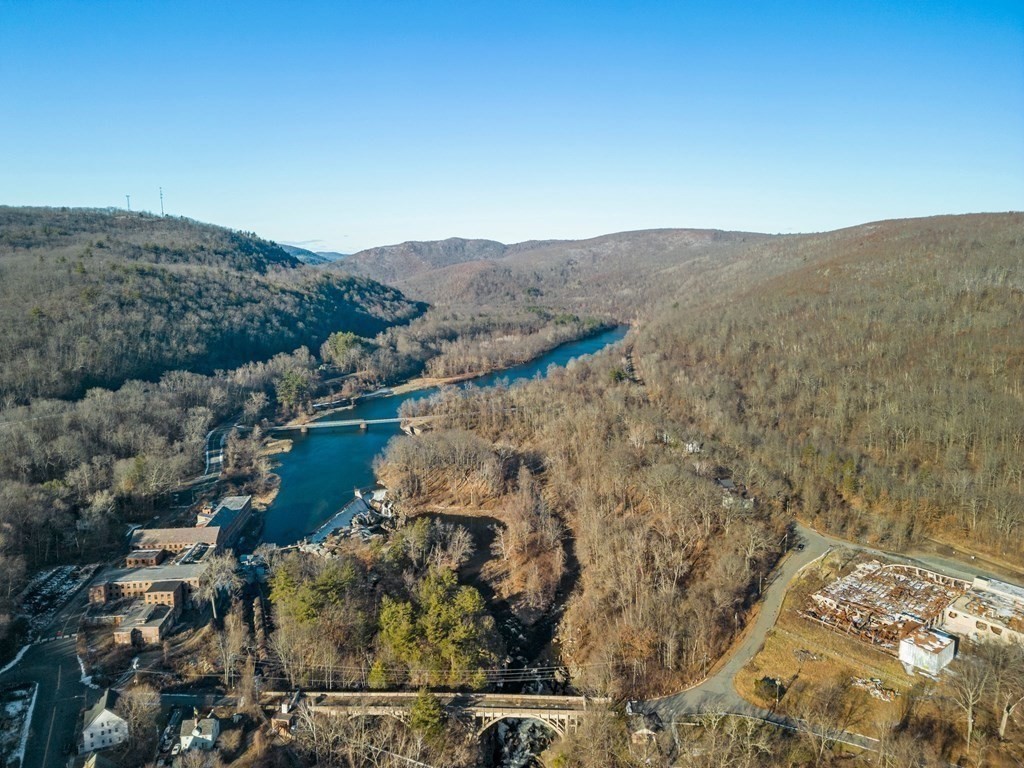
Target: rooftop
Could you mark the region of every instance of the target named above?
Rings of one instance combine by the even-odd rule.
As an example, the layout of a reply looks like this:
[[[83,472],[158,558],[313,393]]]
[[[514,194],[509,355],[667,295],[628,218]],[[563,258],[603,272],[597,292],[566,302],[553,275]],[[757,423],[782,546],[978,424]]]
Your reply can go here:
[[[195,731],[199,731],[201,735],[208,736],[213,736],[219,726],[218,720],[211,718],[197,719],[186,719],[182,721],[180,728],[180,736],[186,736],[195,735]]]
[[[975,581],[975,586],[957,600],[951,607],[963,613],[982,618],[992,624],[1001,626],[1017,632],[1024,633],[1024,594],[1019,600],[1012,595],[1023,591],[1012,585],[980,579]],[[996,589],[992,589],[992,584],[997,585]]]
[[[983,590],[988,592],[997,593],[1013,601],[1018,602],[1024,605],[1024,587],[993,579],[986,579],[982,577],[975,578],[974,588]]]
[[[226,529],[230,528],[238,518],[250,505],[252,496],[231,496],[223,498],[212,512],[200,513],[196,521],[196,527],[218,527]]]
[[[159,556],[164,550],[156,548],[151,548],[149,549],[135,549],[128,553],[128,557],[133,558],[150,557]]]
[[[915,646],[921,650],[933,654],[937,654],[941,653],[951,645],[955,643],[954,638],[925,628],[921,628],[913,632],[901,640],[902,643],[908,643]]]
[[[811,595],[805,615],[838,630],[853,633],[892,653],[896,653],[897,643],[901,638],[941,615],[946,608],[969,589],[970,583],[912,566],[894,564],[884,565],[876,560],[861,564],[852,572],[826,585]]]
[[[206,565],[198,562],[189,564],[175,564],[116,569],[107,572],[105,581],[113,583],[135,582],[150,580],[154,582],[167,581],[184,581],[198,579]]]
[[[85,711],[83,724],[86,728],[98,717],[105,711],[109,711],[113,712],[118,697],[117,692],[111,689],[106,689],[95,704]]]
[[[148,593],[167,592],[172,592],[179,588],[181,582],[172,580],[162,580],[153,583],[147,590]]]
[[[158,626],[167,620],[172,611],[172,607],[165,605],[149,605],[139,602],[124,618],[118,629],[122,631],[148,626]]]
[[[213,546],[218,543],[220,528],[216,526],[207,526],[205,527],[146,529],[136,530],[132,535],[131,545],[135,548],[155,548],[164,543],[175,544],[184,544],[205,543]]]
[[[174,564],[193,564],[202,561],[207,555],[213,551],[212,547],[208,544],[204,543],[196,543],[181,552],[174,560]]]
[[[243,496],[229,496],[221,499],[215,512],[219,511],[223,509],[228,509],[238,511],[242,510],[245,506],[251,502],[252,495],[245,495]]]

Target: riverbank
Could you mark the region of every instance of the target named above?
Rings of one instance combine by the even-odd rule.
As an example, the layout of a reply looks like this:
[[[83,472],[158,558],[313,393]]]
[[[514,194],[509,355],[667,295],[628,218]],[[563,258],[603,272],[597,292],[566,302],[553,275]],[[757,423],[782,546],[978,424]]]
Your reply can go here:
[[[361,403],[371,399],[408,395],[420,391],[458,385],[474,380],[491,376],[531,363],[563,347],[580,343],[621,328],[628,329],[628,325],[616,325],[609,323],[601,323],[586,329],[583,333],[540,346],[529,358],[509,358],[498,365],[488,365],[478,370],[445,376],[416,376],[394,385],[352,396],[347,404],[320,409],[310,414],[300,414],[285,423],[276,426],[301,426],[331,415],[356,409]],[[318,398],[316,405],[330,403],[338,397],[335,393]]]
[[[353,490],[373,485],[376,481],[373,464],[390,440],[401,432],[396,424],[374,424],[367,429],[334,429],[316,430],[294,436],[292,450],[275,456],[279,464],[273,471],[281,480],[280,494],[267,512],[264,540],[282,546],[293,544],[314,531],[351,499]],[[460,376],[453,386],[463,386],[472,379],[475,386],[485,387],[500,381],[526,381],[545,374],[552,365],[562,366],[579,357],[596,353],[622,340],[629,328],[620,326],[560,346],[526,363],[496,371]],[[379,396],[362,398],[346,410],[346,419],[374,421],[395,419],[403,403],[429,396],[432,381],[425,376],[405,382],[401,392],[393,390]]]
[[[290,452],[294,445],[293,440],[286,438],[268,437],[264,439],[260,454],[268,457]]]

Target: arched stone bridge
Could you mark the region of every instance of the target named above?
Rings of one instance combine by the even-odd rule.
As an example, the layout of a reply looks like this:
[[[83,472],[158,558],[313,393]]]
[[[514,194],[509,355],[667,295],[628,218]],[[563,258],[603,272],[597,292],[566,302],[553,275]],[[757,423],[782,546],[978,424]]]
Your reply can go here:
[[[442,692],[433,694],[446,711],[457,717],[472,717],[481,734],[499,721],[506,719],[533,719],[543,723],[560,736],[574,732],[588,713],[602,709],[610,703],[609,699],[572,696],[513,694],[485,694]],[[375,692],[305,692],[304,697],[314,712],[350,716],[390,716],[407,723],[411,706],[418,694],[410,692],[379,693]]]

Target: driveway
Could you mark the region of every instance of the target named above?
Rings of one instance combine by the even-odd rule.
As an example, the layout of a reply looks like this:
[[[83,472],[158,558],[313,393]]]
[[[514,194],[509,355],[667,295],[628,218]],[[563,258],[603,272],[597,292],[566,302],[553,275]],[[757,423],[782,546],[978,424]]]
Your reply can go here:
[[[684,691],[644,703],[644,709],[656,712],[666,724],[687,715],[710,712],[729,712],[767,718],[773,717],[769,712],[745,701],[734,690],[734,677],[760,650],[767,634],[776,622],[791,581],[803,567],[825,554],[832,546],[828,540],[812,531],[798,526],[797,531],[804,545],[802,550],[791,550],[782,563],[773,580],[763,592],[759,611],[753,623],[747,627],[738,641],[704,681]]]

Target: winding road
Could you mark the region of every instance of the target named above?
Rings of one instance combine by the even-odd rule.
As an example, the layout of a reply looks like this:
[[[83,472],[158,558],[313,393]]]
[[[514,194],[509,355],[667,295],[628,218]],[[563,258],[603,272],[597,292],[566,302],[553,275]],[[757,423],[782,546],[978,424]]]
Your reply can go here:
[[[760,650],[767,634],[777,621],[789,585],[804,567],[829,551],[833,545],[832,541],[812,530],[796,526],[803,548],[791,550],[764,591],[756,618],[746,629],[724,659],[719,661],[705,680],[687,690],[642,704],[643,710],[657,713],[663,722],[667,723],[700,713],[725,712],[773,720],[778,719],[769,712],[746,701],[737,694],[734,687],[734,677]]]
[[[796,721],[770,712],[743,699],[736,691],[734,683],[737,673],[747,665],[761,649],[768,632],[776,623],[786,594],[792,582],[803,568],[832,549],[841,547],[897,562],[928,568],[948,575],[971,580],[977,575],[999,579],[1007,576],[982,567],[930,553],[898,554],[865,546],[822,534],[797,523],[794,530],[804,548],[791,550],[782,563],[773,580],[764,591],[757,616],[722,660],[718,662],[706,679],[686,690],[668,696],[633,705],[640,711],[656,713],[664,723],[692,721],[693,716],[706,713],[726,713],[756,718],[790,728],[799,727]],[[845,734],[842,740],[864,748],[872,748],[875,740],[856,734]]]

